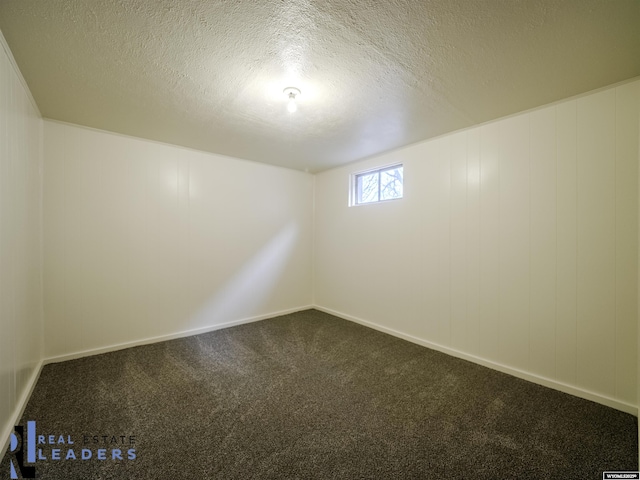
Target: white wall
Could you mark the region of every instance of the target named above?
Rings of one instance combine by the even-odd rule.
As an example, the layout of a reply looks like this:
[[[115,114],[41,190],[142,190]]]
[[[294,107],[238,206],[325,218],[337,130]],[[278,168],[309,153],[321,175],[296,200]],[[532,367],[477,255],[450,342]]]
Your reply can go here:
[[[218,156],[45,120],[44,139],[45,161],[44,195],[46,356],[58,357],[197,330],[310,306],[311,302],[312,220],[313,176],[301,172]]]
[[[363,162],[319,174],[316,179],[315,302],[321,308],[358,321],[367,322],[415,341],[635,413],[637,390],[638,125],[640,110],[640,80],[404,148]],[[382,204],[348,207],[348,179],[351,172],[403,161],[405,170],[405,199]]]
[[[38,374],[43,353],[42,298],[41,211],[42,121],[1,34],[0,35],[0,436],[0,448],[4,449],[5,443]]]

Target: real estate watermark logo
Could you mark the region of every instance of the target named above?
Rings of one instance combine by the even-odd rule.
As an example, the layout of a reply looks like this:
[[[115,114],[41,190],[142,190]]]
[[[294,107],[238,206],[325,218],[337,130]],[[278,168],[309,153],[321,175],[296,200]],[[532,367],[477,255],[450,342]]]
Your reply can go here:
[[[35,478],[35,466],[26,466],[24,460],[24,453],[25,439],[23,426],[15,426],[10,438],[10,452],[14,454],[16,464],[14,464],[14,459],[10,459],[10,478],[15,479],[20,478],[17,476],[16,463],[22,478]],[[35,463],[35,437],[36,421],[27,421],[27,462],[31,463]],[[20,441],[18,441],[16,434],[20,435]]]
[[[81,442],[69,435],[57,434],[46,434],[38,433],[36,427],[36,421],[27,421],[26,438],[23,425],[14,426],[14,431],[10,437],[10,454],[14,456],[9,461],[10,479],[29,478],[36,478],[36,462],[63,461],[87,461],[92,459],[102,461],[131,461],[137,458],[136,445],[136,437],[132,435],[83,435]]]
[[[640,472],[636,471],[611,471],[607,472],[603,472],[603,480],[607,480],[622,479],[626,480],[635,479],[640,479]]]

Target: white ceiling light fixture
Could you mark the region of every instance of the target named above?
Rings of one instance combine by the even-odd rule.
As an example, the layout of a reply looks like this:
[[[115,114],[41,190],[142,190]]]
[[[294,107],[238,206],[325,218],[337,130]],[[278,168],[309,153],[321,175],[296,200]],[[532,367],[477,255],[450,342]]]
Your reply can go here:
[[[300,89],[293,87],[288,87],[283,90],[283,93],[288,96],[288,101],[287,110],[291,113],[297,112],[296,96],[301,94]]]

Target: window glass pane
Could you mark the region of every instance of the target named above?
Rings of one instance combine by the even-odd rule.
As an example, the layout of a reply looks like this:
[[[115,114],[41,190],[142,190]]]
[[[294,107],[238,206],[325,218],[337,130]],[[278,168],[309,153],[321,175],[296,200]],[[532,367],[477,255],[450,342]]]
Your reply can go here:
[[[380,180],[380,200],[387,200],[399,198],[403,196],[403,167],[396,167],[380,172],[381,177]]]
[[[357,203],[364,203],[375,202],[379,200],[379,193],[378,189],[379,185],[379,172],[374,172],[369,174],[364,174],[357,177]]]
[[[350,205],[357,205],[397,199],[403,198],[403,167],[400,163],[399,165],[384,167],[379,169],[353,175],[352,179],[350,195]]]

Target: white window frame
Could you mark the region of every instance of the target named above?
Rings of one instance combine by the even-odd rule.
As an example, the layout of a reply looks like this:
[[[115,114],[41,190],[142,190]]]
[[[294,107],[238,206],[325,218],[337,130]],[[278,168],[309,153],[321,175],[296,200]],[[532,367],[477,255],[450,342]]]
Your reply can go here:
[[[400,200],[404,197],[404,167],[403,163],[394,163],[352,173],[349,178],[350,185],[349,186],[349,206],[359,206],[372,205]],[[389,199],[372,201],[370,202],[358,202],[358,178],[362,176],[369,175],[376,172],[381,173],[388,170],[398,169],[396,168],[403,168],[403,194],[401,197]],[[378,187],[378,197],[380,194],[380,184]],[[379,180],[381,177],[379,174]]]

